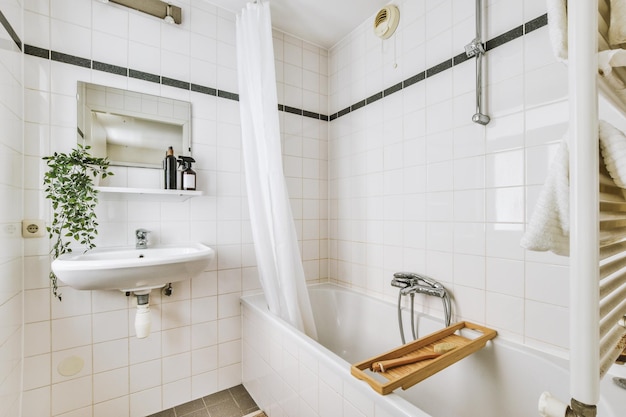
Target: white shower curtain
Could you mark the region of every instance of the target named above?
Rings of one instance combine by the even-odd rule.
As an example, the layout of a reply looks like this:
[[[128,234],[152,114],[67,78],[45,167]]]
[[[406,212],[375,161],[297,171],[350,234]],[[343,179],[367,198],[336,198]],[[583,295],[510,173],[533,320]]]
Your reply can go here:
[[[312,338],[317,336],[298,245],[297,238],[283,171],[274,62],[270,9],[269,2],[250,3],[237,15],[236,26],[239,92],[242,133],[242,142],[251,225],[260,279],[270,311],[287,321]]]

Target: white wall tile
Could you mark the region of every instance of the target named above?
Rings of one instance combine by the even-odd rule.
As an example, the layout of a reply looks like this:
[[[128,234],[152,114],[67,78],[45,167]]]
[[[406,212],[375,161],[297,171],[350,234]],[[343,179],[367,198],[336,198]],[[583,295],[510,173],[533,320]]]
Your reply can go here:
[[[569,326],[562,324],[567,323],[568,318],[568,310],[565,308],[548,304],[527,300],[525,304],[525,333],[528,337],[548,343],[558,347],[565,348],[569,347]]]
[[[130,415],[133,417],[140,417],[152,414],[164,409],[162,405],[162,397],[160,387],[153,388],[135,393],[130,395]]]
[[[52,50],[88,59],[91,57],[91,46],[92,32],[87,28],[74,24],[68,23],[55,19],[51,19],[50,27],[51,29],[50,46]]]
[[[496,328],[500,328],[520,335],[524,331],[523,327],[524,323],[523,317],[524,307],[523,299],[496,293],[487,293],[486,317],[487,323]]]
[[[117,340],[99,343],[93,345],[93,368],[96,373],[123,367],[127,367],[129,364],[129,340],[125,338]]]
[[[163,383],[166,384],[183,379],[191,377],[191,352],[186,352],[181,354],[166,357],[162,359],[162,373]]]
[[[30,390],[43,387],[50,384],[51,364],[50,354],[42,354],[44,355],[32,356],[24,359],[24,390]]]
[[[94,405],[93,410],[93,417],[106,417],[114,415],[121,417],[129,417],[130,408],[129,407],[129,396],[128,395],[121,397],[99,403]]]
[[[26,390],[23,392],[22,409],[22,417],[37,417],[51,414],[51,390],[50,386],[45,386],[45,387],[33,390]]]
[[[89,316],[77,316],[68,318],[52,320],[52,350],[55,351],[91,344],[91,321]]]
[[[191,378],[186,378],[167,384],[163,385],[163,408],[165,409],[173,407],[182,404],[191,400]]]
[[[122,397],[129,392],[129,381],[128,368],[125,367],[110,371],[94,374],[93,378],[94,402],[98,403],[116,398]]]
[[[93,342],[96,343],[128,337],[129,333],[128,325],[129,323],[128,314],[128,310],[124,309],[125,310],[119,310],[95,314],[92,315],[93,329]]]
[[[52,385],[52,389],[51,393],[52,403],[51,409],[52,415],[56,415],[85,407],[91,404],[92,400],[92,384],[91,377],[85,377],[68,381]]]
[[[525,288],[524,281],[524,263],[520,261],[496,258],[487,258],[486,263],[486,286],[489,291],[501,293],[517,297],[523,297]]]

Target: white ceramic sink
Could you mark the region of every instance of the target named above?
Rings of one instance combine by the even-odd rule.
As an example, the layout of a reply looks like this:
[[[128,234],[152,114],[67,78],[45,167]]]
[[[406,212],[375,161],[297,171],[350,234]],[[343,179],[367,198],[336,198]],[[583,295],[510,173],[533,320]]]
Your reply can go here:
[[[86,253],[77,254],[73,253],[63,255],[52,262],[52,269],[59,279],[66,284],[76,289],[83,290],[109,290],[136,291],[162,287],[168,283],[187,280],[201,273],[213,258],[215,253],[213,249],[201,243],[187,243],[183,244],[152,246],[145,249],[138,249],[133,246],[105,248],[96,248]]]

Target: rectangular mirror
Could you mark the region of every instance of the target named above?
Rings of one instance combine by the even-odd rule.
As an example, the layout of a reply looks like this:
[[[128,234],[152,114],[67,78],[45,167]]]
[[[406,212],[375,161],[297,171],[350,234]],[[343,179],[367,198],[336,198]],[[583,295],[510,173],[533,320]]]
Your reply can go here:
[[[191,104],[188,102],[82,82],[78,82],[77,105],[78,141],[86,146],[91,146],[90,154],[95,157],[108,157],[111,165],[120,166],[155,168],[162,169],[162,162],[169,146],[173,147],[175,156],[191,156],[191,140],[190,136]]]

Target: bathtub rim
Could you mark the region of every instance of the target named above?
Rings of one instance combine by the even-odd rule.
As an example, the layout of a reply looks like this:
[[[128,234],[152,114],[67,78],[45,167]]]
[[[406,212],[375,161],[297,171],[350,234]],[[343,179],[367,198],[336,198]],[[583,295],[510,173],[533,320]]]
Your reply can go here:
[[[321,349],[324,354],[319,360],[325,362],[326,367],[342,375],[345,371],[356,382],[355,386],[361,394],[368,396],[373,393],[377,395],[373,399],[375,404],[384,404],[384,409],[389,412],[399,412],[406,416],[419,417],[432,417],[417,406],[404,399],[395,392],[383,396],[376,394],[365,381],[359,380],[350,374],[350,368],[351,364],[332,351],[302,332],[298,331],[289,323],[269,312],[265,299],[263,291],[244,295],[240,299],[241,304],[261,314],[279,326],[282,330],[289,331],[295,338],[301,342],[310,350]],[[487,342],[487,347],[491,344],[514,350],[530,355],[536,356],[547,363],[560,368],[569,373],[569,359],[555,353],[544,351],[533,346],[524,344],[502,337],[497,337]],[[332,283],[318,283],[308,285],[308,289],[314,289],[346,292],[367,298],[376,303],[380,303],[397,308],[394,304],[387,301],[357,290]],[[601,386],[613,384],[611,380],[613,376],[626,377],[626,365],[612,365],[600,382]],[[423,318],[442,324],[443,320],[423,313],[419,313]],[[600,403],[613,396],[610,392],[603,394],[601,387]],[[608,387],[614,394],[617,387]],[[614,404],[609,401],[610,407]],[[569,399],[563,397],[564,401]]]

